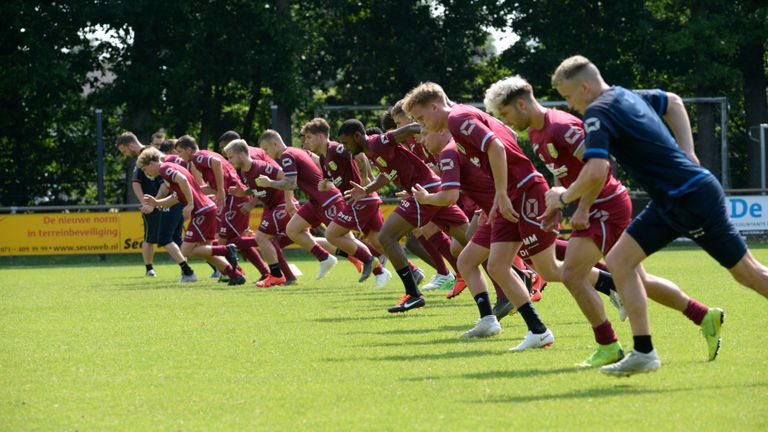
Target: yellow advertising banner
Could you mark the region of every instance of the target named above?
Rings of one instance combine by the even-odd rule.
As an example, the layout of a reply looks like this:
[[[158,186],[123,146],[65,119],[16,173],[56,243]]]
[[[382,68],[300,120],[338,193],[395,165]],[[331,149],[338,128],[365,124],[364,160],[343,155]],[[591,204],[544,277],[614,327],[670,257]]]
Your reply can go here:
[[[0,215],[0,252],[0,256],[90,254],[135,253],[140,252],[144,233],[142,217],[138,211],[132,212],[107,212]],[[251,212],[250,225],[254,231],[258,228],[261,218],[261,208],[256,208]],[[382,209],[385,219],[396,208],[396,204],[383,204]],[[562,233],[568,233],[570,226],[565,219]]]
[[[3,234],[0,238],[0,256],[51,255],[133,253],[140,252],[144,233],[142,217],[138,211],[132,212],[113,212],[14,214],[0,215],[0,230]],[[261,218],[261,208],[256,208],[251,212],[250,225],[254,231],[258,228]],[[395,209],[394,205],[381,206],[385,217]]]

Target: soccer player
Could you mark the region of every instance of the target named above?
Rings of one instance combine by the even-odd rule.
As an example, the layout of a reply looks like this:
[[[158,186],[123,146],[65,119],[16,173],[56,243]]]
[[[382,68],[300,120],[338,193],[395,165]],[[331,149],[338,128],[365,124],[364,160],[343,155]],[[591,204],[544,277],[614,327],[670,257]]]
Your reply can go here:
[[[460,294],[467,285],[459,276],[459,280],[449,271],[445,263],[444,258],[456,268],[456,259],[451,252],[451,239],[432,222],[421,228],[414,229],[414,234],[424,249],[430,256],[430,261],[437,272],[433,278],[421,288],[426,291],[436,289],[448,291],[446,297],[450,299]],[[432,170],[438,173],[437,162],[435,155],[430,154],[416,136],[410,136],[403,144]],[[390,114],[396,127],[403,127],[414,122],[403,109],[403,102],[402,98],[391,107]]]
[[[554,343],[554,336],[540,318],[530,300],[528,292],[522,281],[512,270],[514,258],[518,252],[532,260],[535,270],[547,280],[559,280],[559,263],[555,258],[555,234],[544,231],[536,219],[544,209],[544,194],[548,189],[546,182],[520,148],[512,131],[495,118],[472,106],[452,103],[439,85],[427,81],[411,90],[406,97],[404,109],[427,130],[435,133],[448,128],[460,153],[479,168],[478,173],[492,179],[494,188],[485,192],[493,195],[491,207],[487,214],[489,223],[478,228],[472,238],[479,245],[488,244],[488,271],[492,279],[501,285],[512,304],[516,305],[528,328],[528,332],[522,342],[511,350],[518,351],[549,346]],[[459,267],[469,286],[485,287],[486,283],[479,266],[485,259],[483,248],[465,248],[459,258]],[[494,332],[498,323],[494,317],[479,320],[475,329],[477,333]],[[487,292],[475,302],[489,302]]]
[[[181,206],[172,206],[168,208],[150,212],[142,212],[145,235],[142,245],[142,253],[148,277],[155,277],[156,273],[153,268],[154,244],[158,244],[165,248],[168,253],[181,268],[182,276],[180,282],[196,282],[194,271],[188,265],[186,259],[179,249],[179,242],[174,242],[174,238],[179,236],[178,217],[181,213]],[[141,169],[135,166],[133,173],[132,188],[136,197],[143,203],[143,197],[147,194],[155,196],[160,190],[163,183],[162,179],[147,177]],[[126,132],[117,137],[116,144],[119,151],[126,157],[137,158],[143,151],[149,147],[141,145],[137,137],[132,132]]]
[[[647,276],[640,265],[644,259],[681,235],[691,238],[728,270],[738,282],[768,298],[768,269],[754,259],[738,232],[728,219],[722,187],[713,175],[687,157],[692,148],[680,148],[661,120],[662,104],[653,106],[638,94],[617,86],[607,86],[596,66],[583,56],[573,56],[563,61],[553,74],[552,83],[571,108],[584,115],[585,149],[582,158],[585,164],[576,180],[567,188],[554,188],[547,196],[546,217],[572,201],[593,199],[591,192],[608,177],[611,155],[650,194],[651,202],[632,222],[605,258],[614,277],[630,320],[634,341],[634,350],[620,362],[602,367],[601,371],[609,375],[624,376],[657,370],[661,365],[659,357],[653,347],[647,311],[645,281]],[[721,309],[709,309],[701,319],[702,331],[709,343],[709,358],[714,360],[720,345],[720,327],[725,316]],[[665,96],[659,91],[657,101],[665,101]]]
[[[352,200],[358,201],[376,191],[391,181],[409,193],[418,185],[429,191],[439,191],[440,180],[430,168],[411,152],[398,143],[421,130],[419,125],[414,123],[384,134],[368,136],[362,123],[354,118],[344,121],[339,130],[340,140],[348,150],[354,154],[365,152],[368,159],[378,166],[380,173],[376,180],[363,186],[352,182],[348,195]],[[403,198],[398,207],[386,220],[379,235],[380,242],[402,281],[406,292],[396,305],[387,310],[392,313],[401,312],[425,306],[425,300],[415,281],[412,269],[399,242],[408,233],[432,221],[462,244],[466,244],[466,234],[469,221],[457,206],[440,207],[420,204],[411,196]]]
[[[256,282],[256,286],[265,288],[286,284],[289,279],[295,279],[276,239],[284,235],[290,216],[286,210],[285,194],[283,190],[271,188],[260,188],[256,183],[256,179],[263,175],[275,180],[282,180],[284,176],[281,169],[263,160],[256,160],[251,158],[248,144],[243,140],[238,139],[230,142],[222,149],[234,167],[239,170],[246,188],[230,187],[228,193],[237,196],[245,196],[249,194],[263,202],[262,218],[255,238],[243,237],[234,241],[240,247],[251,247],[257,244],[269,268],[270,273],[267,278]],[[248,214],[256,200],[252,200],[241,207],[241,211]]]
[[[591,268],[607,254],[631,221],[631,201],[625,188],[612,176],[609,168],[605,183],[601,185],[594,200],[587,199],[580,202],[572,217],[573,230],[567,249],[562,271],[562,280],[577,302],[592,326],[598,347],[591,357],[580,364],[586,367],[602,366],[621,360],[623,352],[610,323],[606,318],[602,302],[589,283],[588,274]],[[556,184],[568,187],[575,181],[584,165],[581,159],[584,151],[584,133],[581,120],[563,111],[545,108],[535,99],[531,85],[519,76],[513,76],[495,83],[486,92],[485,104],[488,109],[510,126],[518,130],[528,130],[533,150],[553,174]],[[686,295],[672,282],[646,273],[645,282],[649,297],[662,304],[682,312],[697,324],[701,324],[700,318],[705,316],[709,308]],[[559,221],[559,217],[555,217],[552,225]],[[614,291],[610,291],[610,297],[617,295]],[[593,202],[590,208],[586,202]]]
[[[391,276],[390,272],[381,266],[381,262],[375,262],[372,253],[377,252],[352,236],[351,231],[356,230],[365,236],[372,248],[383,251],[378,238],[383,222],[383,216],[380,208],[381,200],[375,192],[353,203],[344,204],[326,230],[326,239],[347,254],[360,260],[363,264],[359,282],[363,281],[373,272],[376,288],[383,288]],[[301,131],[304,136],[304,147],[317,155],[325,176],[318,185],[318,190],[329,190],[333,185],[343,193],[352,188],[351,182],[362,183],[361,169],[366,170],[369,164],[364,154],[354,156],[339,143],[328,140],[330,126],[323,118],[315,118],[304,125]]]
[[[249,233],[249,214],[240,211],[240,207],[252,199],[248,196],[238,197],[228,194],[229,188],[244,189],[244,186],[231,163],[217,153],[199,149],[195,139],[187,135],[178,139],[176,143],[176,149],[180,156],[199,171],[207,185],[204,191],[215,193],[217,202],[218,214],[218,245],[212,247],[214,255],[227,257],[231,265],[236,266],[237,262],[236,250],[240,251],[247,260],[258,269],[261,274],[261,280],[266,279],[270,273],[268,268],[255,248],[232,245],[235,239]]]
[[[211,244],[216,234],[216,206],[205,194],[195,180],[191,173],[180,165],[161,161],[163,156],[157,149],[151,148],[141,153],[137,161],[137,166],[149,177],[162,177],[172,195],[159,199],[151,195],[144,195],[143,200],[147,211],[152,211],[156,207],[169,207],[177,203],[182,203],[184,217],[189,221],[181,247],[181,251],[184,256],[200,256],[230,278],[229,285],[239,285],[245,283],[245,278],[234,265],[230,265],[222,256],[213,256]]]
[[[286,146],[278,132],[269,129],[259,137],[259,146],[272,158],[279,161],[283,168],[284,178],[280,180],[274,180],[262,175],[255,181],[258,186],[292,191],[298,187],[310,198],[297,212],[292,201],[286,200],[287,210],[292,216],[286,228],[288,237],[303,248],[313,254],[320,264],[320,269],[315,279],[321,279],[336,265],[337,259],[327,251],[333,249],[325,239],[314,238],[308,230],[321,224],[330,224],[343,205],[343,196],[335,186],[325,191],[318,190],[318,185],[322,179],[322,171],[307,150]]]

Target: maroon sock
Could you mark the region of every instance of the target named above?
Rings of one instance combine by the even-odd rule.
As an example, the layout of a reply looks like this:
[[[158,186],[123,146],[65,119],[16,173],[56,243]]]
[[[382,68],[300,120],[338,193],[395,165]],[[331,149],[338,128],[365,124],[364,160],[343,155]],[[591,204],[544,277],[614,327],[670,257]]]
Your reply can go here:
[[[327,251],[322,248],[319,244],[315,244],[310,251],[315,257],[318,261],[322,261],[328,258],[329,255]]]
[[[593,327],[593,330],[595,337],[596,342],[601,345],[607,345],[617,341],[618,339],[611,325],[610,321],[606,320],[601,324],[596,327]]]
[[[291,269],[285,257],[282,249],[280,246],[279,242],[273,239],[272,242],[277,254],[278,262],[280,266],[281,271],[287,280],[296,279],[295,275],[293,274]]]
[[[690,297],[688,303],[683,313],[683,314],[697,325],[700,325],[702,321],[706,315],[709,309],[706,305],[702,304],[695,300]]]
[[[377,257],[383,256],[378,252],[373,245],[368,242],[362,241],[362,242],[368,249],[372,256]]]
[[[255,266],[262,275],[269,275],[269,268],[263,260],[256,249],[252,247],[244,249],[240,249],[240,251],[245,258],[253,265]]]
[[[226,256],[228,252],[228,250],[226,246],[212,246],[212,255],[215,256]]]
[[[233,240],[233,242],[240,251],[242,251],[245,249],[253,247],[258,247],[256,242],[255,237],[239,237]]]
[[[449,270],[448,270],[438,248],[433,245],[431,241],[422,236],[421,235],[418,239],[420,243],[430,256],[435,264],[435,268],[439,274],[448,274]]]
[[[242,274],[235,268],[228,264],[226,268],[222,272],[231,278],[229,279],[233,279],[236,278]]]
[[[380,263],[378,266],[373,269],[373,274],[375,275],[379,275],[383,273],[383,265],[382,267]]]
[[[451,243],[451,239],[444,232],[440,231],[431,236],[429,240],[430,243],[437,248],[443,258],[449,262],[455,273],[458,273],[457,264],[457,259],[452,254],[450,249]],[[446,273],[441,273],[442,274],[448,274]]]
[[[368,262],[372,259],[372,255],[371,254],[367,249],[367,248],[360,246],[359,245],[353,256],[359,260],[364,263]]]

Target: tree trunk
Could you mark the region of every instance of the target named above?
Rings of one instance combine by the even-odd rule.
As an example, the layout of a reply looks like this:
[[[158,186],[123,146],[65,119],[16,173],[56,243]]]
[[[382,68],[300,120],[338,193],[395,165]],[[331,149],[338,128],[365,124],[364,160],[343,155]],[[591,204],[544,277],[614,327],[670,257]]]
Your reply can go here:
[[[722,181],[721,175],[720,152],[720,142],[715,134],[715,108],[720,107],[713,104],[705,103],[707,104],[698,104],[696,110],[697,126],[694,140],[697,154],[700,160],[701,165],[706,168]],[[705,95],[707,90],[699,91],[699,95]]]
[[[260,86],[254,83],[251,87],[251,95],[249,103],[249,108],[243,121],[243,126],[241,138],[247,142],[251,142],[253,131],[253,124],[256,113],[261,97]]]
[[[743,79],[745,123],[752,137],[759,138],[759,124],[768,123],[768,107],[766,99],[766,90],[768,86],[764,67],[765,63],[765,47],[762,42],[754,41],[741,46],[738,58],[738,66],[741,72]],[[760,158],[760,143],[748,138],[747,150],[748,156],[748,188],[761,187],[761,169],[763,162]]]

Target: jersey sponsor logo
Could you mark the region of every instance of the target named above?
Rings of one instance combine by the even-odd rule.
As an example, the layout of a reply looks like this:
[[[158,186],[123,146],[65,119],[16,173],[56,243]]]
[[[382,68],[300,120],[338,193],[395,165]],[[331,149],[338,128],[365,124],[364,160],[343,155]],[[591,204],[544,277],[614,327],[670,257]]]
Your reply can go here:
[[[538,216],[538,212],[539,206],[538,200],[534,198],[530,199],[527,199],[524,206],[526,216],[530,218],[534,218]]]
[[[381,136],[380,134],[380,140],[382,144],[387,144],[389,143],[389,139],[386,134],[382,134]]]
[[[454,161],[451,159],[441,159],[440,162],[440,169],[441,171],[445,171],[450,170],[454,168]]]
[[[332,221],[336,216],[338,212],[338,210],[335,205],[333,205],[324,210],[325,217]]]
[[[558,167],[556,167],[554,163],[547,163],[545,164],[548,170],[557,178],[562,178],[568,175],[568,169],[565,165]]]
[[[558,159],[557,158],[559,154],[553,143],[548,143],[547,146],[548,151],[550,156],[554,159]]]
[[[529,236],[528,236],[523,239],[523,244],[527,246],[533,245],[533,244],[537,243],[538,240],[536,235],[534,234]]]
[[[466,154],[466,151],[464,147],[457,142],[455,143],[457,148],[462,154]]]
[[[480,161],[479,157],[475,156],[469,159],[472,164],[478,167],[480,167],[481,162]]]
[[[387,168],[387,164],[386,162],[382,156],[378,156],[375,160],[375,161],[379,166]]]
[[[529,256],[528,251],[525,249],[520,249],[518,252],[519,255],[524,258]]]
[[[466,136],[468,136],[472,133],[476,126],[476,121],[473,119],[468,119],[464,121],[460,127],[460,132]]]
[[[406,209],[410,207],[410,202],[406,200],[401,200],[400,203],[400,207],[405,208],[407,208]]]
[[[574,126],[569,129],[564,136],[565,141],[572,146],[582,138],[582,130],[579,128]],[[598,126],[599,128],[599,121]]]
[[[271,174],[273,172],[274,168],[271,164],[267,164],[264,170],[266,174]]]
[[[595,117],[587,118],[584,122],[584,129],[587,133],[594,132],[600,129],[601,124],[599,119]]]
[[[336,165],[335,161],[330,161],[328,164],[329,168],[334,171],[336,171],[338,168],[337,163]]]
[[[340,219],[346,222],[351,222],[353,219],[353,217],[342,212],[341,212],[335,217],[338,219]]]
[[[283,167],[286,167],[292,165],[293,162],[292,162],[291,158],[283,158],[281,161]]]

